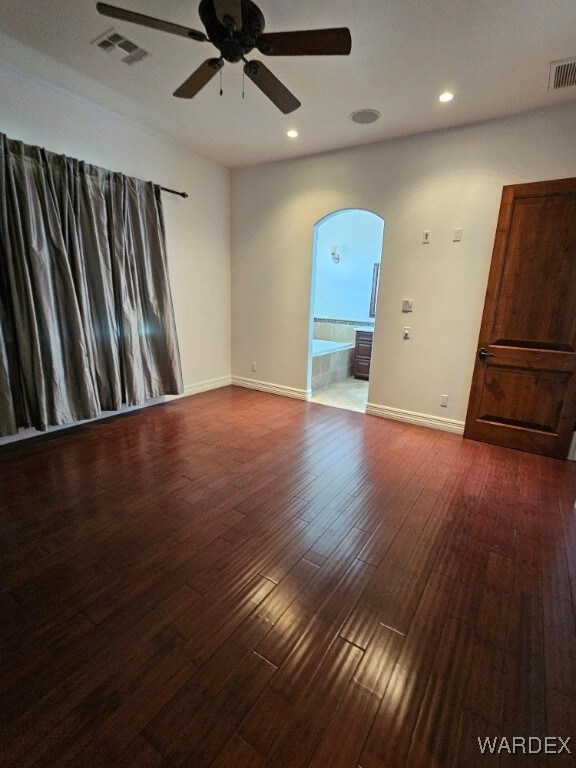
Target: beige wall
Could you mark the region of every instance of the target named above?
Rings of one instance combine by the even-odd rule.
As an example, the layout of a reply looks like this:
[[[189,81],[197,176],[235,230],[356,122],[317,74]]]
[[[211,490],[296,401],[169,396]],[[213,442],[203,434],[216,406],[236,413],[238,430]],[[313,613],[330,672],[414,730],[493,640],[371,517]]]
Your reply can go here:
[[[134,123],[10,65],[0,64],[0,130],[11,137],[102,166],[190,193],[187,200],[168,194],[163,195],[170,275],[185,385],[189,391],[205,386],[206,382],[230,376],[230,177],[227,169],[201,158]]]
[[[374,404],[449,419],[464,420],[502,185],[576,175],[576,103],[511,118],[316,156],[238,170],[232,172],[232,375],[306,390],[313,235],[314,223],[331,212],[346,207],[365,208],[380,214],[386,221],[369,399]],[[402,298],[414,299],[414,313],[401,313]],[[455,227],[463,227],[463,241],[453,244],[451,236]],[[403,341],[402,332],[404,324],[412,327],[412,340]],[[422,230],[431,230],[431,244],[421,245]],[[440,408],[440,394],[449,394],[449,408]],[[250,372],[251,361],[257,362],[257,373]]]

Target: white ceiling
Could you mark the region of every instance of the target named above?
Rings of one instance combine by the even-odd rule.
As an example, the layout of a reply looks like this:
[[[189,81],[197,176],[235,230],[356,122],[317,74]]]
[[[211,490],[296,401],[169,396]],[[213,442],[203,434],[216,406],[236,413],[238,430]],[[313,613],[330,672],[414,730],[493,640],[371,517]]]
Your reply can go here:
[[[39,52],[26,60],[27,68],[94,101],[121,112],[167,134],[203,156],[232,167],[309,154],[468,123],[576,99],[576,87],[548,93],[549,62],[576,56],[576,2],[572,0],[320,0],[257,0],[266,18],[267,32],[348,25],[352,35],[352,54],[347,57],[267,58],[257,53],[302,102],[301,109],[284,117],[249,80],[242,99],[242,65],[227,64],[223,70],[224,94],[221,98],[217,76],[193,101],[176,100],[171,94],[203,60],[217,53],[211,46],[98,15],[92,0],[0,0],[0,31]],[[110,0],[114,4],[202,30],[195,0]],[[112,26],[151,54],[140,64],[129,67],[89,43]],[[357,125],[349,120],[351,111],[368,107],[381,111],[382,119],[371,125]],[[455,91],[455,101],[443,106],[437,96],[446,88]],[[292,142],[285,136],[288,128],[296,128],[301,136]],[[8,46],[3,46],[0,55],[9,56]]]

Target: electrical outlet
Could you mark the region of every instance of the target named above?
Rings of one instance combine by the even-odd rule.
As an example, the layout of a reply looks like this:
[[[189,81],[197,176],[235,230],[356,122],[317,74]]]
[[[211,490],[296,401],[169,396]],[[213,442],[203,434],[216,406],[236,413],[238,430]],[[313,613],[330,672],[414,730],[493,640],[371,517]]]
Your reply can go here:
[[[252,372],[256,372],[257,370],[257,365],[255,361],[251,362],[251,368]]]
[[[453,238],[453,242],[460,242],[462,239],[463,233],[463,229],[461,228],[456,228],[455,230],[454,228]]]
[[[441,395],[441,397],[440,406],[446,408],[448,407],[449,397],[448,395]]]

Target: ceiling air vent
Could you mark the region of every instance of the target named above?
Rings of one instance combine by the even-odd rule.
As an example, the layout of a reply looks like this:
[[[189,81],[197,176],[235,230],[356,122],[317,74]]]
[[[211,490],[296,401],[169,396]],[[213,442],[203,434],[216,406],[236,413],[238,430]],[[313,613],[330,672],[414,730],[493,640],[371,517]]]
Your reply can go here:
[[[124,63],[130,65],[141,61],[149,55],[148,52],[131,41],[125,38],[114,30],[112,29],[90,42],[108,54],[110,54]]]
[[[550,65],[550,73],[548,90],[554,90],[563,88],[576,86],[576,58],[553,62]]]

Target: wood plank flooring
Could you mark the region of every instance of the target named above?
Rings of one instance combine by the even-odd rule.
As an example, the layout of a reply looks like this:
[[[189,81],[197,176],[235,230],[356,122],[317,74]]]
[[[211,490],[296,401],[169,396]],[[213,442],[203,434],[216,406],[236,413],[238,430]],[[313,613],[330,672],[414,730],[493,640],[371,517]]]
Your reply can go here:
[[[9,768],[179,768],[448,768],[520,765],[573,767],[576,753],[576,465],[465,440],[454,435],[237,388],[225,388],[59,434],[0,453],[0,590],[2,674],[0,680],[0,765]],[[569,737],[572,754],[482,754],[477,739]]]

